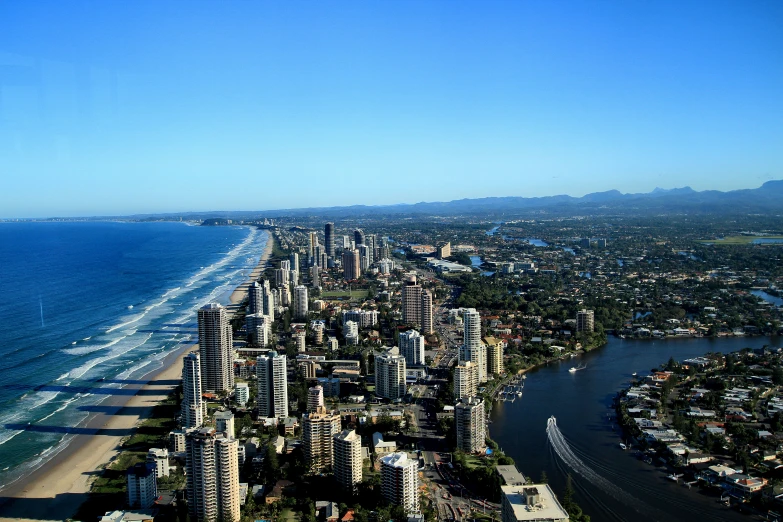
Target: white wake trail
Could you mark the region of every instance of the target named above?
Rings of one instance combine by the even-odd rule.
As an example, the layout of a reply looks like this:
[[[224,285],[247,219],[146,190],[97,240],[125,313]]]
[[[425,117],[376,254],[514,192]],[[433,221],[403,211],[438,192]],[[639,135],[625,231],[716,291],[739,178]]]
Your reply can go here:
[[[576,456],[557,425],[555,417],[549,417],[546,429],[548,440],[555,452],[565,464],[588,481],[616,500],[633,508],[638,512],[646,514],[658,519],[665,519],[665,515],[659,514],[652,508],[623,490],[600,475]]]

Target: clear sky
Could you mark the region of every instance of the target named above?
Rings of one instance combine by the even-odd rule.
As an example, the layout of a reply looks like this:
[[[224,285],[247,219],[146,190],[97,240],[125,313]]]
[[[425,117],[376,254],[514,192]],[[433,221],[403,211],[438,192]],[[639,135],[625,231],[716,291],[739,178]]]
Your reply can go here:
[[[750,188],[783,176],[783,1],[481,1],[241,2],[36,0],[0,2],[0,217],[102,215],[195,210],[257,210],[311,206],[409,203],[489,196],[581,195],[610,189],[639,192],[690,185],[696,190]]]

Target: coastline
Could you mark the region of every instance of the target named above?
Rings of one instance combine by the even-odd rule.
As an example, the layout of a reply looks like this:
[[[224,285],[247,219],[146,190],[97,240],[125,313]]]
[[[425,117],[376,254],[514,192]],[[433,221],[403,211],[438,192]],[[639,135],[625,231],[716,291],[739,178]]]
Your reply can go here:
[[[122,442],[133,433],[140,423],[150,417],[154,407],[167,398],[180,382],[183,357],[199,345],[189,344],[165,357],[162,368],[123,388],[126,393],[109,397],[100,404],[107,411],[93,414],[78,426],[78,431],[60,452],[27,475],[0,491],[0,521],[13,520],[36,522],[51,520],[63,520],[73,515],[89,497],[92,481],[120,454]],[[244,300],[250,285],[264,270],[273,248],[274,236],[270,232],[263,253],[246,281],[238,286],[231,295],[227,306],[230,317],[236,313]],[[126,390],[136,391],[132,396]]]

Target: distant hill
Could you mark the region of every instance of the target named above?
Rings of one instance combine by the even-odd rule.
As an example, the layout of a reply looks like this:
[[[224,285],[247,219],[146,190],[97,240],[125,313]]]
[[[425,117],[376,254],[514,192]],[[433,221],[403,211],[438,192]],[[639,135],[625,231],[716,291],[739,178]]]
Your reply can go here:
[[[125,216],[125,219],[141,219],[146,220],[180,218],[217,221],[221,219],[246,220],[269,217],[302,216],[337,219],[351,217],[389,215],[409,216],[435,215],[510,216],[518,216],[621,215],[692,214],[746,214],[759,213],[772,214],[783,213],[783,180],[766,181],[760,188],[722,192],[713,190],[696,191],[689,187],[669,189],[658,188],[648,193],[624,194],[616,190],[588,194],[582,197],[563,195],[540,197],[505,196],[457,200],[446,202],[421,202],[413,204],[404,204],[369,206],[363,205],[257,211],[218,211]]]

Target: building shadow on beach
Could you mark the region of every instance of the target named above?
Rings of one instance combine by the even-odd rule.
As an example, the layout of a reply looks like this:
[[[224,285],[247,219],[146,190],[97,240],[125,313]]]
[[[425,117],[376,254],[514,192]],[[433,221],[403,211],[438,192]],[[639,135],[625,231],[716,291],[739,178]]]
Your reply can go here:
[[[48,520],[65,520],[75,514],[81,505],[85,503],[91,496],[87,493],[81,494],[67,493],[57,495],[53,498],[42,498],[46,495],[45,486],[38,486],[41,490],[41,498],[0,497],[0,516],[3,520],[12,519]]]

